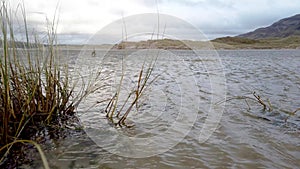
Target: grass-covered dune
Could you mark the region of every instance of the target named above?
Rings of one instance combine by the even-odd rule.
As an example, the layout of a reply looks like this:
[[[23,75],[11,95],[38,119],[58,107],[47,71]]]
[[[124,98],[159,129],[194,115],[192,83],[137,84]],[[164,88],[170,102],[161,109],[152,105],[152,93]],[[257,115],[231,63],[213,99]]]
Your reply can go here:
[[[257,40],[244,38],[236,37],[227,37],[219,38],[212,40],[213,45],[218,49],[295,49],[300,48],[300,36],[289,36],[291,37],[281,38],[273,38],[263,39]]]
[[[184,44],[184,42],[178,40],[168,39],[161,39],[159,40],[153,40],[141,41],[137,42],[123,41],[120,43],[115,45],[113,48],[118,49],[125,49],[123,48],[132,49],[146,49],[150,48],[157,49],[190,49],[189,47]]]
[[[209,41],[201,41],[179,40],[167,39],[142,41],[136,42],[128,41],[117,44],[112,48],[117,49],[145,49],[149,48],[160,49],[173,49],[190,50],[191,48],[196,49],[295,49],[300,48],[300,36],[290,36],[292,37],[280,38],[273,38],[256,40],[252,39],[237,37],[225,37],[219,38]]]

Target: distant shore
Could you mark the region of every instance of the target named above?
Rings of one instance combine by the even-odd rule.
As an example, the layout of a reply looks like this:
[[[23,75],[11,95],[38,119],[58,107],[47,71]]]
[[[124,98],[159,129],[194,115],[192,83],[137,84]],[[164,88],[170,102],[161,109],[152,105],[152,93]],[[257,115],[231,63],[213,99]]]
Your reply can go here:
[[[258,40],[236,37],[225,37],[219,38],[209,41],[197,41],[183,40],[163,39],[157,40],[137,41],[139,42],[128,41],[124,42],[124,41],[114,45],[110,44],[94,45],[58,45],[62,48],[69,49],[78,49],[84,47],[91,50],[96,49],[127,49],[163,49],[168,50],[172,49],[177,50],[192,50],[190,49],[197,50],[220,50],[224,49],[228,50],[249,49],[300,49],[300,36],[291,36],[293,37],[281,38],[274,38]]]

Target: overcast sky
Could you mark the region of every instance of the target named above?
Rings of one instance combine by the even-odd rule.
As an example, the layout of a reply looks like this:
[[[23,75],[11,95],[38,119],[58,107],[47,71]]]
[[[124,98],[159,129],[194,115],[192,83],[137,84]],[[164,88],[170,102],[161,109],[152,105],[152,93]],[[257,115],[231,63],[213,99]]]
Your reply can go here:
[[[122,18],[136,14],[155,13],[167,14],[181,19],[193,25],[202,32],[210,39],[225,36],[233,36],[253,30],[256,28],[267,26],[280,19],[300,13],[300,5],[299,0],[23,0],[26,8],[27,18],[35,29],[43,29],[43,22],[45,22],[45,17],[51,19],[54,15],[56,7],[58,6],[59,24],[57,33],[61,35],[61,39],[63,43],[85,43],[89,37],[110,23]],[[13,6],[23,1],[17,0],[10,0],[9,3]]]

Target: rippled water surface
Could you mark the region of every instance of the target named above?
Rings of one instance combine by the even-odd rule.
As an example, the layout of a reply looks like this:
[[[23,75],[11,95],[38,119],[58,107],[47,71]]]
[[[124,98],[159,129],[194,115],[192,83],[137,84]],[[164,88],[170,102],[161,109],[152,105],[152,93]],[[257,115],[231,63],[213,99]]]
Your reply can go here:
[[[69,68],[80,67],[82,76],[88,75],[101,66],[103,88],[86,99],[79,108],[78,113],[87,133],[75,132],[63,139],[58,140],[46,149],[46,153],[51,166],[55,168],[206,168],[298,168],[300,164],[300,112],[290,117],[288,113],[300,108],[300,50],[241,50],[239,51],[217,51],[218,56],[214,53],[207,51],[194,52],[190,51],[172,51],[160,53],[153,71],[153,77],[158,76],[145,93],[140,111],[133,111],[127,120],[136,126],[129,128],[115,128],[105,117],[103,113],[106,104],[94,104],[97,102],[111,96],[120,80],[120,73],[123,65],[126,69],[122,87],[124,95],[119,97],[122,102],[126,97],[126,92],[133,88],[136,83],[143,58],[147,57],[146,53],[134,52],[127,53],[127,57],[121,62],[124,51],[113,51],[103,59],[87,56],[83,59],[77,56],[79,51],[68,51]],[[221,119],[216,128],[215,132],[204,143],[198,140],[204,123],[211,110],[211,104],[216,97],[220,104],[227,100]],[[221,62],[226,79],[226,99],[219,96],[217,91],[213,91],[211,75],[207,70],[207,65],[216,65]],[[158,153],[153,152],[147,157],[142,156],[152,148],[145,146],[143,151],[137,153],[140,147],[131,143],[119,141],[126,137],[142,139],[146,142],[155,136],[162,139],[156,141],[153,147]],[[232,99],[241,96],[253,97],[254,90],[267,103],[269,99],[273,110],[267,111],[258,103],[252,100]],[[171,128],[172,135],[161,135]],[[181,118],[183,123],[171,126]],[[106,147],[116,147],[120,149],[114,151]],[[37,161],[34,165],[36,167],[41,166],[41,162]],[[127,147],[129,151],[122,151]],[[88,137],[93,133],[93,138]]]

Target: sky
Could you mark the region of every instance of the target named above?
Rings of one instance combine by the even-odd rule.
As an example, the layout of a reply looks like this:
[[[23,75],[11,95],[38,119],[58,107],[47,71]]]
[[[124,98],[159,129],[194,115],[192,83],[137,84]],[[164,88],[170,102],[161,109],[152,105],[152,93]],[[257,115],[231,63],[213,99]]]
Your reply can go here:
[[[24,3],[26,10],[26,15],[28,22],[30,28],[35,29],[36,32],[42,32],[46,30],[46,17],[50,22],[56,16],[58,16],[57,34],[61,43],[77,44],[86,43],[89,39],[92,36],[108,25],[117,20],[124,19],[133,15],[141,15],[147,13],[157,13],[169,15],[182,20],[192,25],[200,31],[209,39],[226,36],[234,36],[251,31],[259,27],[264,27],[268,26],[282,18],[289,17],[300,13],[300,5],[299,0],[7,0],[11,7],[18,10],[17,5]],[[182,34],[188,33],[189,29],[179,28]],[[135,22],[129,23],[128,21],[127,25],[135,26]]]

